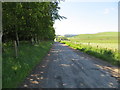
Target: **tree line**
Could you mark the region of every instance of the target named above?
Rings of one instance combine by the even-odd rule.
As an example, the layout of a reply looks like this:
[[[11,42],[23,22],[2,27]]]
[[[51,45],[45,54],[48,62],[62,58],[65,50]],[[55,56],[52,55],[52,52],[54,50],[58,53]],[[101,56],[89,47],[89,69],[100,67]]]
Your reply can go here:
[[[61,19],[65,18],[64,16],[60,16],[58,13],[60,7],[58,7],[59,2],[4,2],[2,5],[3,12],[2,13],[3,18],[2,22],[3,26],[3,36],[2,38],[3,42],[14,41],[16,41],[16,44],[19,45],[19,41],[30,41],[32,43],[37,43],[44,40],[54,40],[55,36],[55,30],[53,26],[54,23],[56,19],[62,20]]]

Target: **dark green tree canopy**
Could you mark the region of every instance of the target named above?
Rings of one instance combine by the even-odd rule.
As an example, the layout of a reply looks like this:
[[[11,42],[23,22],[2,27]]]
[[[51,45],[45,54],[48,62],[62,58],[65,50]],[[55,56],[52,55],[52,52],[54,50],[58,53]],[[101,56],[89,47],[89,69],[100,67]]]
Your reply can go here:
[[[66,17],[64,17],[59,15],[58,12],[60,8],[59,6],[58,8],[58,2],[25,2],[4,2],[2,6],[3,6],[3,42],[10,41],[8,40],[14,41],[12,40],[17,40],[19,39],[20,41],[24,40],[28,40],[28,41],[32,39],[35,40],[39,41],[40,40],[53,40],[55,37],[55,31],[53,27],[54,21],[57,19],[61,20],[62,19]]]

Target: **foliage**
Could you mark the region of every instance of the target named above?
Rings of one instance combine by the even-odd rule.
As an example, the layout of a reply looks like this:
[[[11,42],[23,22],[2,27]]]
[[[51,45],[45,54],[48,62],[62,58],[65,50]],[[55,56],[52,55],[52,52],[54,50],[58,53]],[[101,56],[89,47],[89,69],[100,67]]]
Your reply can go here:
[[[58,35],[56,37],[56,41],[59,42],[62,40],[66,40],[69,41],[69,39],[67,37]]]
[[[57,19],[61,20],[59,19],[66,18],[62,16],[61,17],[58,13],[58,9],[59,11],[60,7],[58,7],[58,2],[40,2],[42,3],[36,2],[4,2],[2,6],[3,6],[3,42],[11,41],[16,40],[16,41],[21,40],[19,41],[25,40],[29,41],[34,40],[35,42],[35,43],[40,41],[41,40],[54,40],[55,36],[55,31],[53,27],[54,21]]]

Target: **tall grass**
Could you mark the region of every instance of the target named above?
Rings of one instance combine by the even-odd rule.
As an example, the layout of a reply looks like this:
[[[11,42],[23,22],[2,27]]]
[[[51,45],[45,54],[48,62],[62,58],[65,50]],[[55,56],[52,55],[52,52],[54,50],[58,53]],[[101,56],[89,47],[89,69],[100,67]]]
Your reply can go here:
[[[113,51],[115,50],[111,50],[106,48],[97,47],[93,47],[89,45],[82,44],[78,44],[71,41],[62,41],[60,42],[64,43],[73,48],[81,51],[94,56],[98,58],[100,58],[114,65],[119,65],[120,66],[119,60],[120,62],[120,55],[119,57],[120,53],[118,50]]]
[[[41,42],[41,43],[37,45],[38,44],[34,45],[34,46],[29,43],[21,43],[19,47],[18,46],[19,51],[18,54],[19,54],[18,58],[15,58],[14,55],[15,55],[14,48],[11,44],[4,44],[3,47],[4,49],[2,59],[3,57],[2,62],[3,66],[2,70],[3,69],[2,73],[3,83],[2,81],[3,85],[3,88],[14,88],[18,87],[18,86],[26,77],[30,72],[36,65],[36,64],[40,63],[40,62],[45,55],[46,55],[49,50],[51,45],[52,45],[52,41],[48,41],[46,42]]]

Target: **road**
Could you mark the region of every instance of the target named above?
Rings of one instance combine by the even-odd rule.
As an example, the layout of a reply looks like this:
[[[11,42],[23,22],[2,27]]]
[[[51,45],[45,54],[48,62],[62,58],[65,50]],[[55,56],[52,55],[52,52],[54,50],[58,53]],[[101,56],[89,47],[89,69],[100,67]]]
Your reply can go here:
[[[80,53],[75,52],[74,50],[63,44],[57,43],[58,42],[54,43],[50,51],[46,57],[44,59],[31,73],[26,79],[21,86],[23,89],[23,87],[30,88],[117,88],[118,86],[118,84],[117,79],[112,76],[111,75],[110,73],[103,69],[99,67],[99,66],[103,65],[99,62],[96,61],[98,60],[95,60],[87,55],[82,55],[81,51]]]

